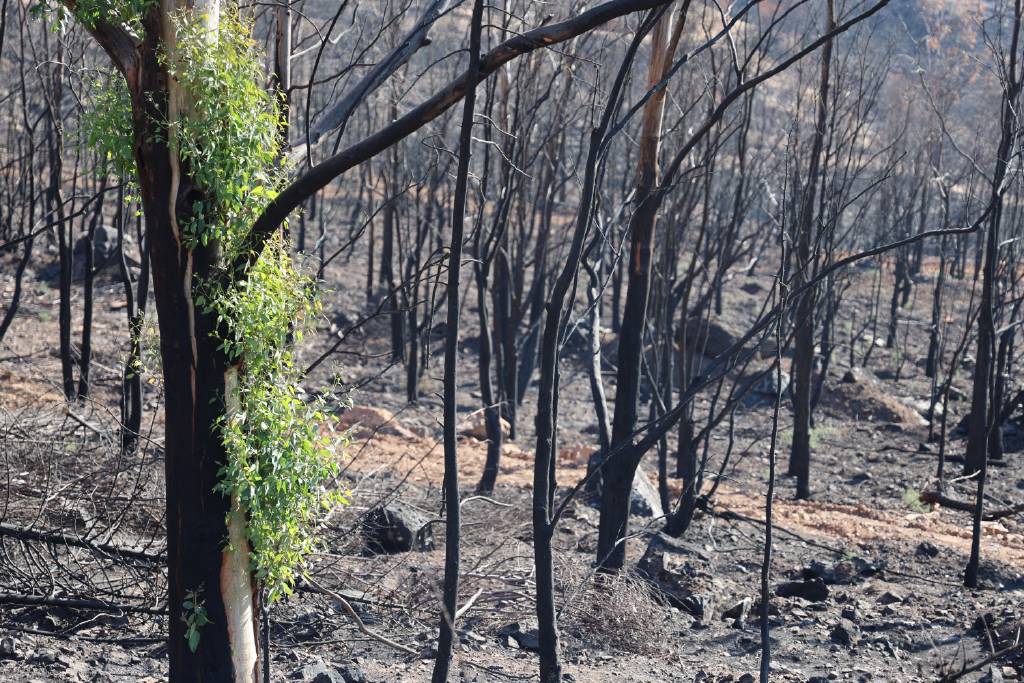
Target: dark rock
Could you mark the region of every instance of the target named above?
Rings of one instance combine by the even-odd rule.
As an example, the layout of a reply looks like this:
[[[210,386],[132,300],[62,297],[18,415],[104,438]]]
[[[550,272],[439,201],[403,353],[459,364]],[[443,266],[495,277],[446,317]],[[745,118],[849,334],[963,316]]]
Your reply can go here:
[[[698,573],[696,563],[707,563],[708,558],[688,545],[686,541],[674,538],[662,533],[652,537],[637,566],[638,573],[647,580],[659,591],[669,604],[690,614],[703,622],[712,612],[710,599],[705,596],[696,594],[691,585],[692,578]]]
[[[743,284],[740,288],[744,293],[755,295],[763,291],[764,291],[764,287],[756,282],[748,282]]]
[[[383,505],[379,505],[368,512],[362,524],[362,533],[367,549],[374,553],[398,553],[412,550],[425,551],[432,550],[434,546],[432,531],[427,517],[413,508],[397,502],[393,502]]]
[[[11,659],[20,659],[22,655],[20,651],[20,644],[14,637],[6,636],[0,639],[0,658]]]
[[[95,231],[93,240],[94,272],[98,273],[108,267],[116,265],[118,252],[118,239],[117,230],[114,226],[98,225]],[[73,262],[75,270],[75,278],[84,278],[84,269],[87,246],[87,237],[83,236],[76,241],[74,247]]]
[[[987,612],[977,616],[972,623],[972,629],[979,632],[985,632],[990,631],[994,628],[996,616],[991,612]]]
[[[713,610],[714,602],[710,596],[695,594],[683,597],[673,604],[698,620],[701,625],[706,624],[709,617]]]
[[[923,541],[916,547],[915,556],[921,558],[936,558],[940,553],[939,548],[933,544],[927,541]]]
[[[887,606],[903,602],[904,598],[900,595],[891,591],[886,591],[877,599],[877,603],[884,606]]]
[[[723,618],[733,620],[732,627],[740,629],[744,628],[751,606],[752,602],[750,598],[745,598],[727,611],[723,612]]]
[[[856,485],[869,481],[873,479],[872,475],[866,471],[863,470],[856,472],[848,478],[848,483]]]
[[[886,566],[885,560],[875,561],[867,560],[860,557],[854,557],[851,561],[859,576],[866,578],[876,576],[883,573]]]
[[[851,606],[847,606],[842,609],[841,613],[841,617],[855,624],[860,623],[860,616],[855,607]]]
[[[537,629],[533,628],[524,630],[519,622],[513,622],[502,627],[498,632],[499,642],[506,647],[534,652],[539,651],[539,633]]]
[[[58,662],[59,656],[56,651],[47,649],[40,649],[33,654],[30,659],[33,663],[44,664],[54,664]]]
[[[775,593],[780,597],[797,597],[812,602],[820,602],[824,601],[828,598],[829,592],[828,588],[821,578],[816,577],[809,579],[784,583],[778,586]]]
[[[722,619],[736,619],[749,612],[751,604],[750,598],[745,598],[732,607],[724,611],[722,615]]]
[[[744,378],[740,391],[749,392],[749,400],[745,401],[749,405],[755,405],[762,399],[769,398],[773,400],[781,393],[779,385],[781,380],[781,390],[784,394],[789,388],[791,379],[789,373],[784,371],[780,373],[771,371],[756,373],[748,378]]]
[[[515,633],[510,635],[517,641],[520,649],[535,652],[539,651],[539,633],[537,629],[529,629],[528,631]]]
[[[851,384],[857,384],[862,383],[873,382],[877,379],[872,372],[866,368],[860,366],[856,366],[850,368],[846,371],[841,379],[842,383]]]
[[[816,560],[810,563],[802,572],[802,578],[807,579],[820,578],[825,584],[848,584],[853,582],[860,576],[854,561],[848,560],[840,560],[830,566]]]
[[[862,578],[876,575],[883,567],[863,558],[855,556],[849,559],[842,559],[830,565],[814,560],[802,570],[802,578],[807,579],[819,578],[827,584],[851,584]]]
[[[831,641],[843,646],[850,647],[855,645],[858,640],[856,626],[849,622],[845,623],[841,622],[832,627],[829,634]]]
[[[738,336],[717,321],[709,321],[702,317],[690,319],[685,328],[685,340],[687,348],[698,351],[707,357],[714,358],[726,352],[737,340]]]
[[[367,675],[358,665],[351,663],[338,666],[333,666],[322,663],[306,665],[292,675],[291,678],[301,680],[305,683],[373,683]]]
[[[364,671],[357,664],[345,664],[339,670],[345,683],[371,683],[370,680]]]
[[[745,673],[738,678],[738,683],[754,683],[755,677],[749,673]]]
[[[297,677],[305,683],[346,683],[346,680],[340,671],[332,667],[322,663],[305,665],[300,671]]]

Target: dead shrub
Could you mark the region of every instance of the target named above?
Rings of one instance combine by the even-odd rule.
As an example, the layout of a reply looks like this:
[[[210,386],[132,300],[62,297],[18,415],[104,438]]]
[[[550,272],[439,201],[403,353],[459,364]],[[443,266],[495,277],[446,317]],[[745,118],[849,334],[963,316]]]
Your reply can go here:
[[[611,575],[597,573],[588,565],[578,561],[565,563],[558,571],[560,593],[564,599],[561,607],[560,622],[565,633],[579,640],[587,647],[619,652],[656,656],[664,653],[671,636],[671,630],[666,606],[660,602],[646,581],[627,572]]]

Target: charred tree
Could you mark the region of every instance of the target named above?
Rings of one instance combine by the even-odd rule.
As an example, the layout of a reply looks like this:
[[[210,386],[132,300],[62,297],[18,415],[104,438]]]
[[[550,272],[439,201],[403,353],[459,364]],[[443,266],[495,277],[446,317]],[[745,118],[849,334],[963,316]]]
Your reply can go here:
[[[793,434],[789,464],[789,473],[797,478],[796,497],[801,500],[810,497],[811,423],[811,402],[814,355],[814,313],[816,302],[814,288],[810,288],[799,299],[796,310],[793,361]],[[798,287],[809,281],[814,276],[814,261],[812,254],[816,239],[814,207],[817,194],[822,152],[828,119],[828,103],[833,41],[830,37],[823,45],[817,99],[817,111],[806,178],[800,193],[800,205],[796,228],[796,242],[794,286]],[[833,0],[826,0],[825,30],[828,35],[833,31],[835,24]]]

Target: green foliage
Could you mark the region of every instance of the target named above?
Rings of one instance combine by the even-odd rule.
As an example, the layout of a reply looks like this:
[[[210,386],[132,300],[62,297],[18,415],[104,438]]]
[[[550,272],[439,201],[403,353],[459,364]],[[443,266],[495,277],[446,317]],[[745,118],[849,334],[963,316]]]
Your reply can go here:
[[[200,632],[203,627],[211,622],[206,611],[204,602],[201,596],[201,586],[198,590],[188,591],[182,605],[183,609],[182,618],[186,625],[185,638],[190,649],[194,654],[198,647],[200,639]]]
[[[201,17],[186,11],[173,17],[178,37],[173,56],[165,59],[168,70],[190,97],[191,114],[170,124],[170,133],[178,148],[178,155],[196,183],[207,195],[208,201],[193,207],[193,221],[182,229],[193,244],[207,245],[214,239],[227,250],[229,260],[231,245],[237,244],[267,203],[275,197],[284,175],[278,157],[279,112],[274,99],[263,87],[263,69],[256,43],[251,39],[251,26],[236,10],[225,9],[220,16],[216,38],[212,39]]]
[[[140,37],[143,33],[142,20],[147,11],[157,4],[157,0],[77,0],[70,12],[65,4],[55,0],[42,0],[32,5],[32,12],[38,15],[48,15],[51,19],[51,26],[55,31],[63,30],[70,13],[78,22],[88,29],[94,27],[98,21],[104,20],[111,24],[122,26],[130,32]]]
[[[216,316],[221,351],[238,369],[238,385],[224,401],[229,407],[219,426],[227,455],[218,490],[237,501],[246,514],[248,538],[258,579],[266,586],[271,601],[289,593],[315,543],[313,531],[321,511],[345,500],[341,493],[329,491],[325,483],[337,474],[337,463],[329,438],[319,430],[329,420],[319,404],[306,405],[298,395],[298,375],[290,348],[302,338],[303,322],[321,313],[310,282],[295,271],[281,239],[272,240],[254,266],[241,278],[199,280],[194,284],[194,302],[201,311]],[[225,9],[219,19],[216,37],[211,36],[202,17],[185,11],[174,18],[178,38],[172,55],[164,57],[167,68],[189,98],[188,114],[169,124],[169,138],[191,178],[202,191],[205,199],[192,207],[192,221],[181,229],[192,249],[217,244],[223,262],[230,262],[250,227],[285,179],[278,151],[279,114],[273,98],[262,86],[263,70],[250,25],[235,9]]]
[[[91,93],[91,108],[85,111],[80,119],[80,141],[88,148],[98,152],[102,161],[101,172],[110,173],[129,181],[135,177],[130,96],[124,78],[119,72],[101,71],[93,86]]]
[[[283,243],[276,239],[242,279],[210,277],[193,282],[194,304],[205,314],[216,316],[221,351],[238,369],[238,385],[224,401],[230,408],[218,424],[227,455],[217,490],[238,502],[245,513],[255,572],[273,600],[289,593],[316,541],[313,532],[320,512],[346,498],[326,485],[338,472],[330,436],[319,429],[330,422],[319,404],[306,405],[298,394],[299,377],[290,348],[302,338],[303,322],[321,313],[312,283],[295,272]],[[275,196],[285,178],[278,147],[279,111],[274,97],[265,90],[261,55],[251,36],[251,24],[233,5],[222,8],[214,35],[203,16],[186,10],[171,18],[176,29],[176,44],[159,58],[184,95],[183,115],[160,123],[180,161],[182,170],[202,192],[202,199],[194,204],[189,222],[180,228],[190,249],[216,246],[222,264],[231,262],[256,217]],[[83,142],[101,151],[109,170],[127,179],[134,178],[131,102],[122,76],[104,73],[93,90],[93,108],[82,126]],[[154,0],[78,0],[74,16],[88,27],[100,19],[115,19],[132,30],[141,30],[141,18]],[[200,628],[209,622],[198,594],[193,593],[185,603],[188,645],[197,648]]]
[[[902,498],[903,502],[913,511],[919,513],[927,513],[929,510],[928,506],[921,500],[920,495],[915,489],[908,487],[904,492]]]
[[[308,283],[293,270],[280,240],[273,242],[245,279],[210,300],[219,320],[228,326],[220,348],[244,369],[234,396],[228,397],[228,405],[237,404],[237,409],[226,414],[220,426],[229,460],[221,472],[220,490],[227,496],[235,496],[247,514],[247,536],[252,546],[256,572],[267,588],[271,601],[290,592],[306,555],[315,548],[315,536],[310,533],[320,513],[334,504],[347,502],[342,493],[328,490],[324,483],[337,475],[337,461],[328,435],[320,433],[320,425],[331,424],[320,403],[305,404],[296,392],[297,376],[288,341],[289,330],[301,340],[301,322],[319,311],[319,303],[307,295]]]

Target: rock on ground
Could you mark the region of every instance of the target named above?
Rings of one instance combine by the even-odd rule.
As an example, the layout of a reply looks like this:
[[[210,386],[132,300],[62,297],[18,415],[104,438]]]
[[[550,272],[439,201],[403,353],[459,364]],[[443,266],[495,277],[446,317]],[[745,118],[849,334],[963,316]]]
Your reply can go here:
[[[434,546],[432,531],[427,517],[416,509],[396,502],[376,506],[368,512],[362,523],[362,532],[367,549],[374,553],[392,554],[414,550],[423,551],[433,550]]]

